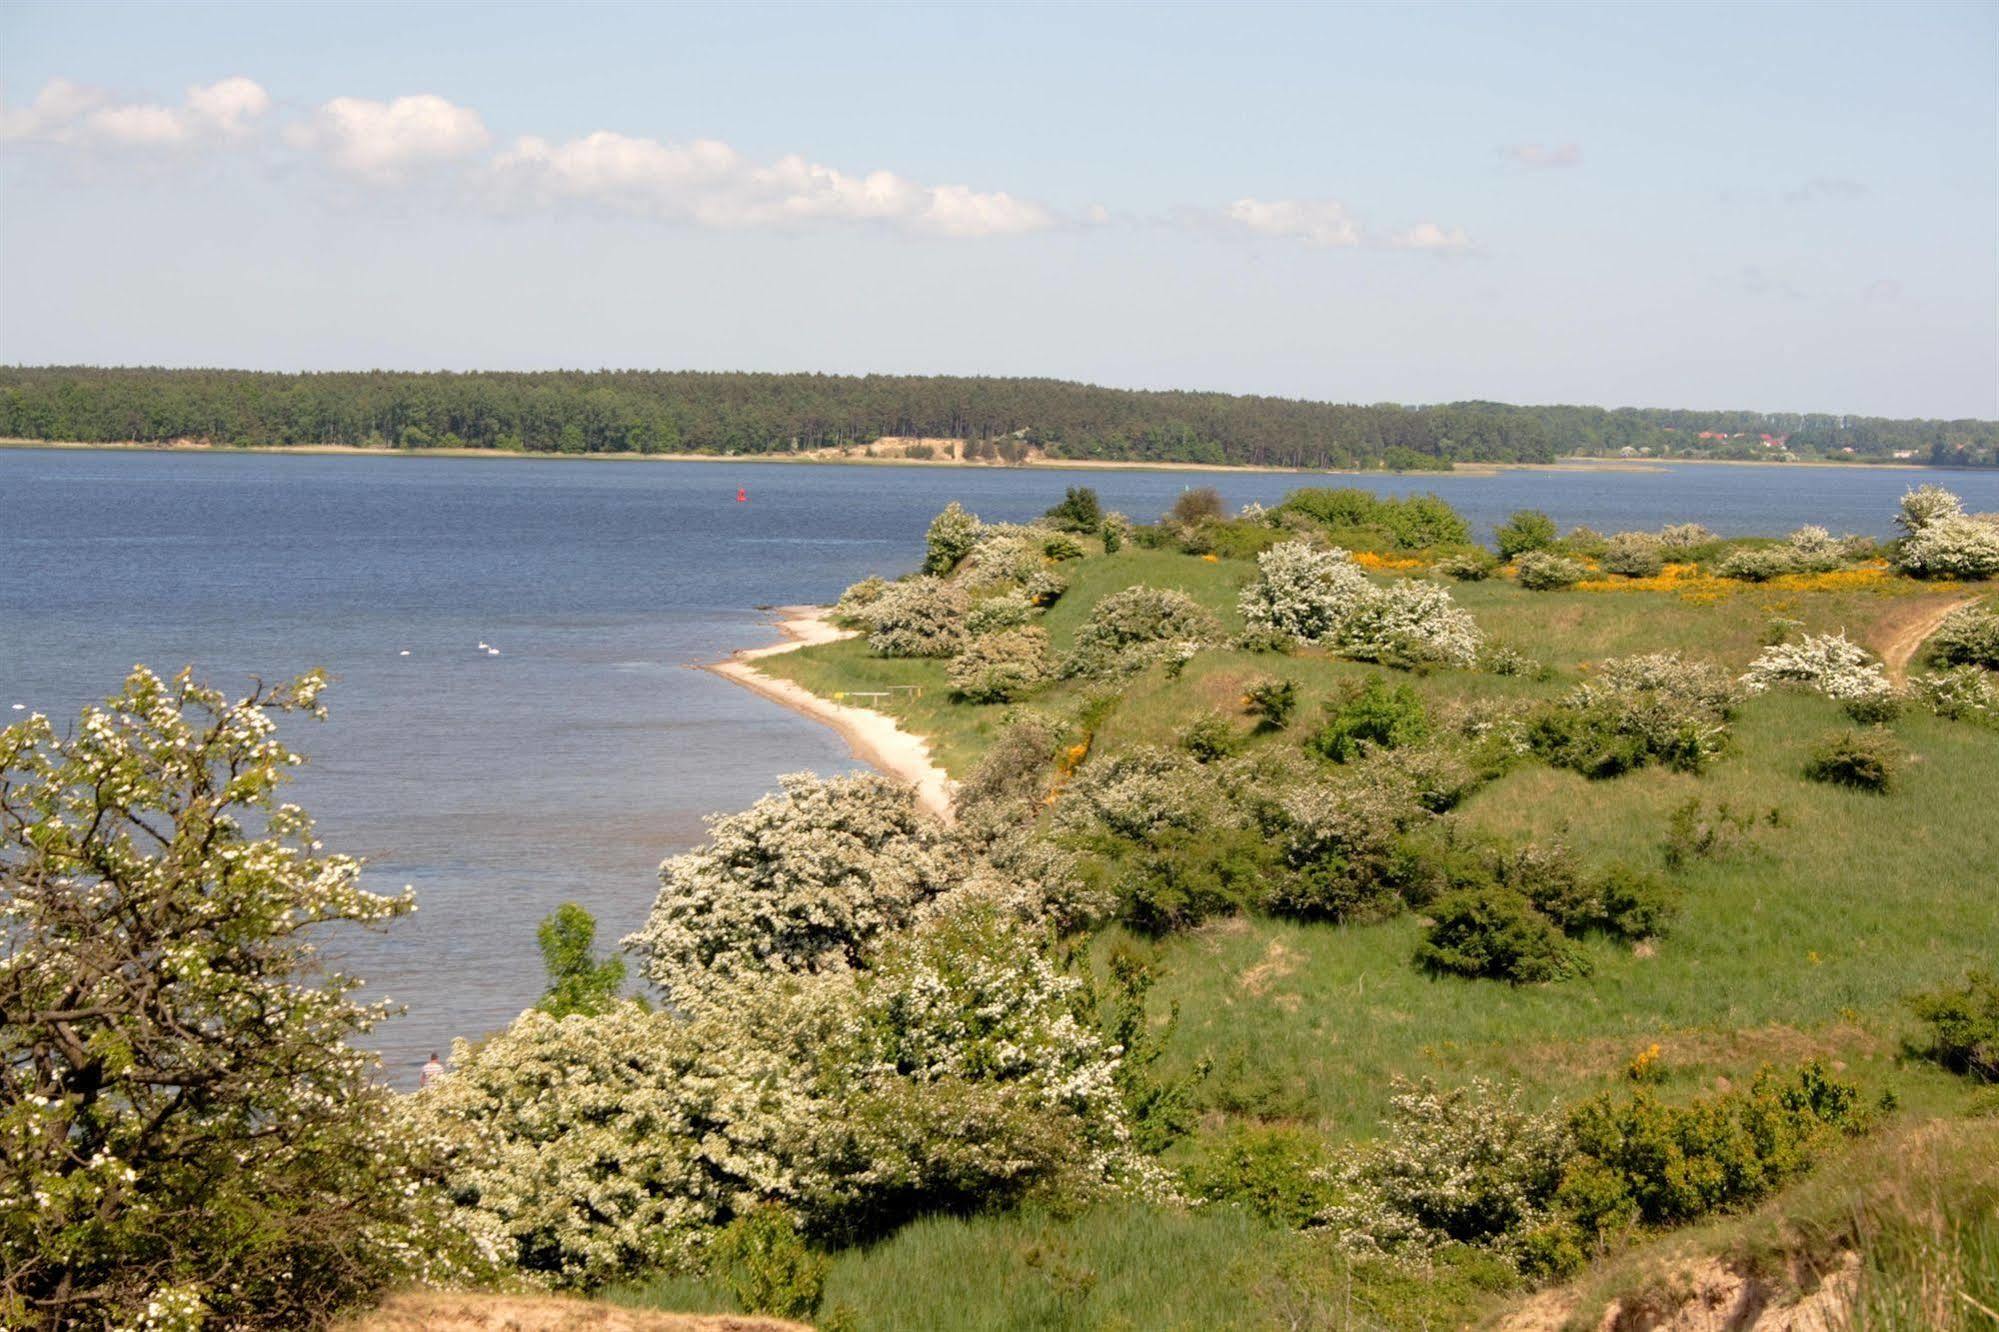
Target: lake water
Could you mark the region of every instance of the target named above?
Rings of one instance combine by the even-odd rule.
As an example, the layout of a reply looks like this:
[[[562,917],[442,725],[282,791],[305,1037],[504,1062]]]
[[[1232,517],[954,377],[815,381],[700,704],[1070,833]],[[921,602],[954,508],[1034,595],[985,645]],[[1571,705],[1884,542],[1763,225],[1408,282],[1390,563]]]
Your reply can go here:
[[[1298,475],[345,457],[0,450],[0,725],[38,709],[59,720],[112,691],[135,661],[167,673],[191,663],[206,680],[230,686],[323,665],[334,674],[329,723],[290,730],[311,757],[293,796],[318,817],[327,846],[369,857],[371,887],[416,889],[417,915],[340,948],[340,964],[410,1010],[376,1033],[390,1079],[406,1085],[428,1051],[506,1024],[540,990],[535,923],[564,900],[586,904],[609,941],[637,926],[654,894],[658,861],[700,839],[702,815],[749,805],[787,771],[845,772],[857,766],[833,734],[691,666],[775,636],[756,606],[825,602],[862,575],[910,569],[930,517],[953,497],[991,520],[1026,520],[1078,482],[1095,486],[1107,506],[1149,520],[1188,485],[1214,484],[1232,504],[1278,501]],[[1676,466],[1649,472],[1317,479],[1390,493],[1436,490],[1486,531],[1521,506],[1608,531],[1698,519],[1721,533],[1781,533],[1806,522],[1885,537],[1902,490],[1930,479],[1957,490],[1974,510],[1999,510],[1999,473]]]

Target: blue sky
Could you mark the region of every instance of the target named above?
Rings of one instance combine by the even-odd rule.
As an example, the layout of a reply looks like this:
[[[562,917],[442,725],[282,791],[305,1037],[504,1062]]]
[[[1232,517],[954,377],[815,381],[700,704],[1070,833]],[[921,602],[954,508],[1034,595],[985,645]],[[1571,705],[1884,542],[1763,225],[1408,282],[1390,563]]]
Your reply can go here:
[[[0,7],[0,359],[296,368],[634,366],[1024,374],[1359,401],[1461,399],[1818,410],[1925,416],[1999,415],[1999,5],[793,7],[33,4]]]

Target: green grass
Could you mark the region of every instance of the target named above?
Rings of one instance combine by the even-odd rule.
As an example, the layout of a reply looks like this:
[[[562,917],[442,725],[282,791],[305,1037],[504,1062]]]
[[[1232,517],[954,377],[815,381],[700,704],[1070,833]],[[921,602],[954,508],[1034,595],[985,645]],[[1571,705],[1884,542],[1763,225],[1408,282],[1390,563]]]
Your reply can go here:
[[[1453,817],[1467,829],[1527,838],[1565,838],[1591,863],[1619,861],[1661,872],[1670,815],[1691,797],[1758,817],[1742,849],[1675,873],[1683,903],[1668,935],[1642,948],[1587,941],[1595,971],[1587,978],[1528,988],[1423,974],[1410,963],[1423,925],[1415,915],[1355,928],[1238,918],[1154,942],[1107,930],[1092,948],[1129,942],[1158,961],[1154,1021],[1177,1009],[1164,1066],[1199,1082],[1203,1135],[1240,1120],[1300,1123],[1335,1144],[1373,1135],[1397,1076],[1515,1080],[1540,1103],[1568,1102],[1622,1083],[1625,1064],[1657,1042],[1670,1095],[1686,1095],[1806,1057],[1828,1057],[1871,1096],[1891,1091],[1904,1109],[1893,1123],[1965,1113],[1965,1084],[1902,1053],[1913,1024],[1903,1002],[1999,955],[1999,732],[1911,713],[1889,727],[1907,759],[1895,790],[1879,797],[1807,781],[1801,772],[1812,740],[1848,720],[1827,700],[1776,692],[1743,706],[1728,754],[1699,777],[1649,769],[1600,783],[1528,762],[1476,793]],[[1387,1296],[1383,1272],[1355,1272],[1298,1236],[1271,1230],[1225,1209],[1194,1215],[1125,1207],[1063,1220],[1026,1216],[924,1222],[835,1264],[827,1308],[846,1302],[863,1328],[1462,1325],[1497,1298],[1459,1280]],[[1531,593],[1497,579],[1452,588],[1489,634],[1554,667],[1547,681],[1458,671],[1404,676],[1427,701],[1560,697],[1602,657],[1675,648],[1741,669],[1781,618],[1815,632],[1839,630],[1878,647],[1908,618],[1969,593],[1890,579],[1874,588],[1798,591],[1749,586],[1702,605],[1669,591]],[[1096,730],[1097,749],[1172,743],[1198,713],[1213,709],[1237,719],[1247,745],[1297,745],[1331,692],[1381,670],[1308,651],[1284,656],[1210,649],[1174,677],[1158,666],[1120,687],[1118,705]],[[772,658],[769,668],[821,693],[922,682],[924,697],[892,705],[907,727],[934,738],[944,766],[963,776],[1012,710],[952,702],[940,663],[882,661],[853,641]],[[1237,629],[1236,599],[1254,564],[1136,548],[1067,565],[1073,587],[1043,620],[1059,653],[1101,596],[1134,583],[1182,589]],[[1986,1263],[1999,1245],[1992,1224],[1937,1228],[1915,1204],[1873,1217],[1861,1327],[1885,1327],[1936,1278],[1924,1262]],[[1820,1175],[1759,1211],[1864,1238],[1848,1180]],[[1239,702],[1246,682],[1268,675],[1297,681],[1302,703],[1289,731],[1252,736]],[[1708,1247],[1749,1244],[1752,1221],[1735,1217],[1678,1237]],[[1055,718],[1073,718],[1090,689],[1058,683],[1026,705]],[[1894,1180],[1893,1160],[1863,1156],[1877,1179]],[[1399,1323],[1380,1312],[1399,1303],[1422,1318]]]

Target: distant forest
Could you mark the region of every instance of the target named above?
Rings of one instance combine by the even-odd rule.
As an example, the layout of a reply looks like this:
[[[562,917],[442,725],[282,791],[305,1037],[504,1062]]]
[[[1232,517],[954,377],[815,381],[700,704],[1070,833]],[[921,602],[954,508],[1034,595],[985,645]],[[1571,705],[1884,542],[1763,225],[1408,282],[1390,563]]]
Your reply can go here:
[[[500,373],[273,373],[139,368],[0,367],[0,437],[89,442],[197,440],[220,444],[487,448],[506,451],[755,454],[860,446],[889,435],[967,439],[975,456],[1011,461],[1035,445],[1058,458],[1346,468],[1439,468],[1461,461],[1542,462],[1577,454],[1720,457],[1828,457],[1983,465],[1999,464],[1999,422],[1911,420],[1806,414],[1458,403],[1430,406],[1346,405],[1258,396],[1111,389],[1051,379],[629,371]]]

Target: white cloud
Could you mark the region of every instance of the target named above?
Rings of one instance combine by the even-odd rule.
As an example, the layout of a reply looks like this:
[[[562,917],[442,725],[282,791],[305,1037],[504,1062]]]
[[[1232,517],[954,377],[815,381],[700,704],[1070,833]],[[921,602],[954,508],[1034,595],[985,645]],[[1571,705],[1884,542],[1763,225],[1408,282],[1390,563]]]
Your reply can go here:
[[[252,80],[238,76],[188,88],[181,106],[116,101],[109,92],[61,79],[49,80],[29,105],[21,108],[0,108],[0,140],[137,148],[171,147],[244,135],[272,105],[268,93]]]
[[[1445,228],[1436,223],[1424,221],[1393,235],[1389,242],[1393,248],[1424,250],[1440,253],[1464,252],[1472,248],[1472,243],[1462,227]]]
[[[415,168],[467,157],[484,150],[491,137],[477,113],[433,94],[416,94],[386,102],[350,97],[335,98],[322,105],[307,124],[294,127],[287,136],[295,146],[323,154],[336,168],[371,181],[387,183],[400,180]]]
[[[1577,167],[1583,163],[1582,151],[1579,144],[1572,142],[1558,145],[1522,144],[1509,146],[1501,150],[1505,156],[1519,166],[1531,169],[1555,169]]]
[[[558,144],[526,136],[492,162],[493,175],[505,196],[546,205],[566,201],[608,206],[638,215],[726,229],[792,226],[817,222],[880,222],[951,237],[980,237],[1034,231],[1053,225],[1055,218],[1045,207],[1001,192],[981,193],[959,185],[926,186],[883,170],[856,176],[791,154],[765,166],[750,162],[725,143],[705,139],[682,145],[602,131]]]
[[[1342,203],[1332,200],[1289,200],[1267,201],[1243,197],[1227,207],[1228,219],[1250,230],[1264,235],[1301,240],[1313,245],[1331,247],[1351,247],[1361,243],[1361,229]]]

